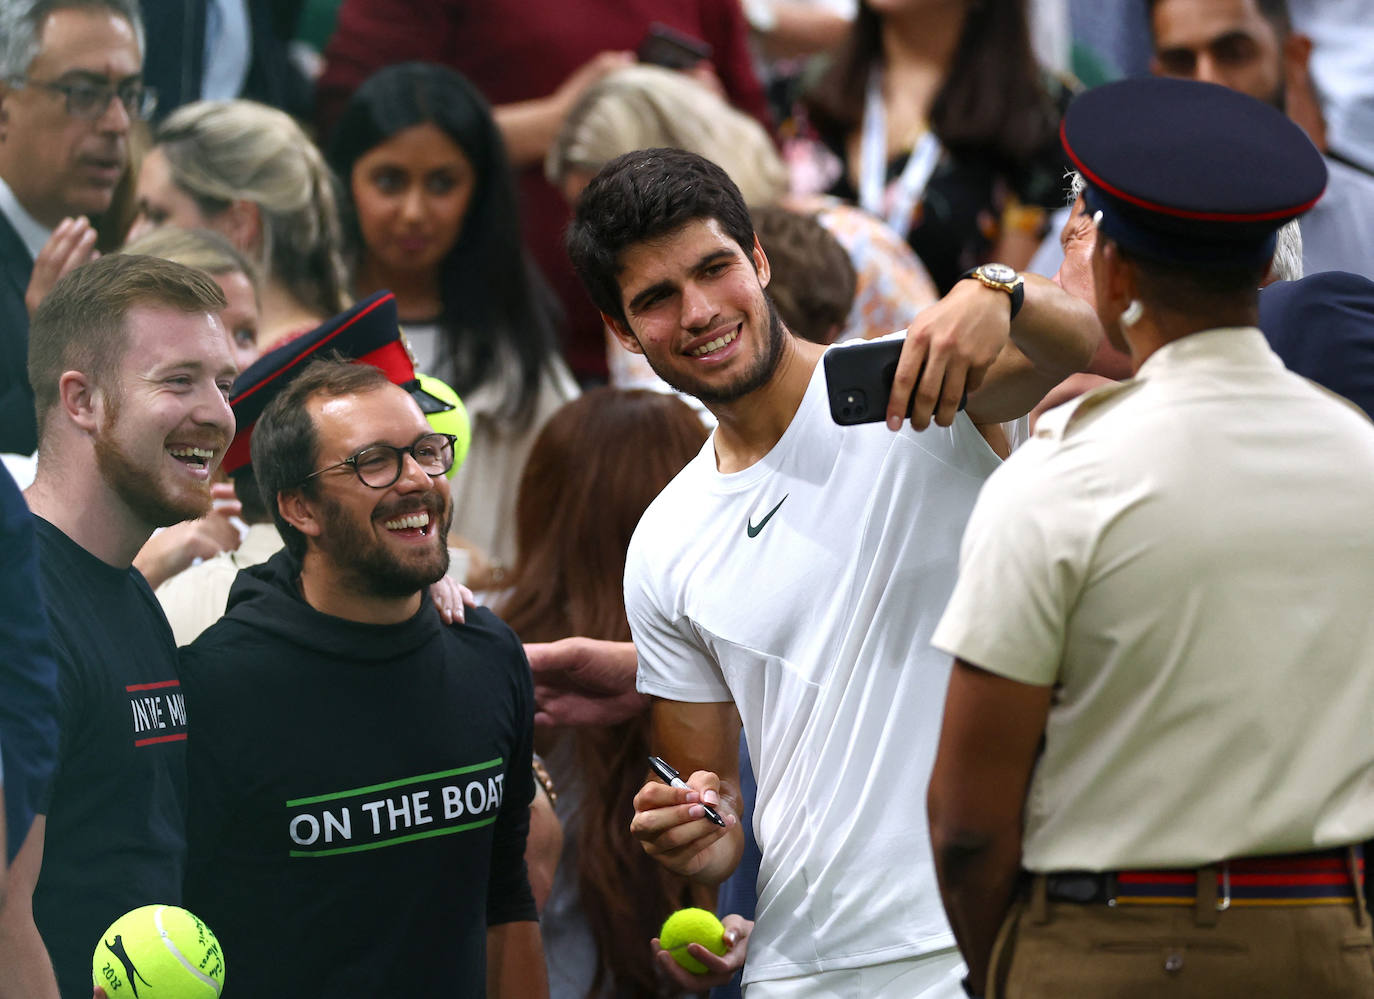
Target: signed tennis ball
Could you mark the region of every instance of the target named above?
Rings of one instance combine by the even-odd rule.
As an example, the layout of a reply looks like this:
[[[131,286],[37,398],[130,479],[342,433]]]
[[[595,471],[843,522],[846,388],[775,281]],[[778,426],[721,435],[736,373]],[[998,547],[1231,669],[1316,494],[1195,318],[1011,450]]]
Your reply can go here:
[[[111,999],[136,996],[140,999],[215,999],[221,993],[225,976],[224,957],[216,937],[203,922],[187,910],[174,906],[155,904],[134,909],[115,921],[97,944],[93,959],[93,982]]]
[[[471,423],[465,407],[455,390],[441,380],[428,375],[417,375],[421,388],[431,395],[449,404],[454,408],[441,412],[428,414],[427,420],[436,432],[453,434],[456,439],[454,443],[454,463],[447,476],[451,479],[462,464],[469,449],[471,438]]]
[[[661,947],[670,952],[679,965],[692,973],[699,974],[706,972],[708,968],[687,952],[687,945],[693,942],[698,943],[716,955],[724,955],[727,949],[723,938],[724,928],[719,919],[711,912],[698,908],[685,908],[671,914],[662,927],[659,938]]]

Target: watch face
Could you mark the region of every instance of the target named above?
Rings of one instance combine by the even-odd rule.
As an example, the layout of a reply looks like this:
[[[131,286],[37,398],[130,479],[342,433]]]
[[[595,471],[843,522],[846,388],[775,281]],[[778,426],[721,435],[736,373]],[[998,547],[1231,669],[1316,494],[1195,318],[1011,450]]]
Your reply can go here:
[[[1016,270],[1008,265],[1000,263],[991,263],[984,265],[979,269],[983,276],[993,281],[1004,284],[1009,284],[1015,281],[1017,274]]]

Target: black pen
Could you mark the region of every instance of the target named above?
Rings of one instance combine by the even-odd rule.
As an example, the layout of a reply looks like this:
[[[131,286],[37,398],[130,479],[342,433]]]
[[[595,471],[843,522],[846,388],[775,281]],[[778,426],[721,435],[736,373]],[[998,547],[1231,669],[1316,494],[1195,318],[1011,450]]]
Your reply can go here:
[[[655,756],[650,756],[648,760],[651,767],[659,778],[665,783],[675,788],[687,790],[692,790],[681,778],[678,772],[663,760]],[[713,807],[702,802],[706,817],[711,821],[722,828],[726,826],[724,819]]]

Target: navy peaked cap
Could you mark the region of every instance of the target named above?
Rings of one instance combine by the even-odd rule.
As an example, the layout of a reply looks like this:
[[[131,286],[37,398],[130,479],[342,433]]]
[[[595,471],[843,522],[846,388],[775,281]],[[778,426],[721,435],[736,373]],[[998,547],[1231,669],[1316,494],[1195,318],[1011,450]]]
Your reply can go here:
[[[1250,97],[1215,84],[1166,78],[1120,80],[1085,92],[1071,104],[1061,124],[1061,138],[1067,154],[1088,185],[1085,194],[1090,211],[1102,211],[1099,229],[1129,252],[1159,261],[1202,267],[1259,266],[1272,257],[1276,229],[1314,206],[1326,187],[1327,171],[1322,157],[1303,131],[1280,111]]]
[[[351,362],[373,365],[384,371],[390,380],[408,391],[426,415],[455,408],[450,403],[431,395],[420,387],[410,354],[400,331],[395,296],[391,291],[379,291],[301,336],[290,339],[260,357],[235,380],[230,398],[238,430],[221,464],[225,472],[231,474],[251,462],[251,432],[270,401],[278,396],[315,358],[336,355]]]

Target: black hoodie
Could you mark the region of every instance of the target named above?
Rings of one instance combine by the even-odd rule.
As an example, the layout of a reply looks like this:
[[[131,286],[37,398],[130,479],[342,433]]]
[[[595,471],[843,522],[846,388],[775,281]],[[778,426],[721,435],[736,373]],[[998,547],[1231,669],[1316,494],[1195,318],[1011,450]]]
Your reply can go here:
[[[533,697],[529,666],[516,635],[485,608],[468,609],[466,624],[444,627],[426,594],[417,615],[397,625],[366,625],[322,614],[306,604],[297,587],[299,567],[284,550],[262,565],[243,570],[232,587],[225,617],[181,653],[188,722],[189,861],[184,903],[215,931],[226,955],[226,998],[279,996],[483,996],[485,940],[488,925],[537,918],[523,862],[530,801]]]

